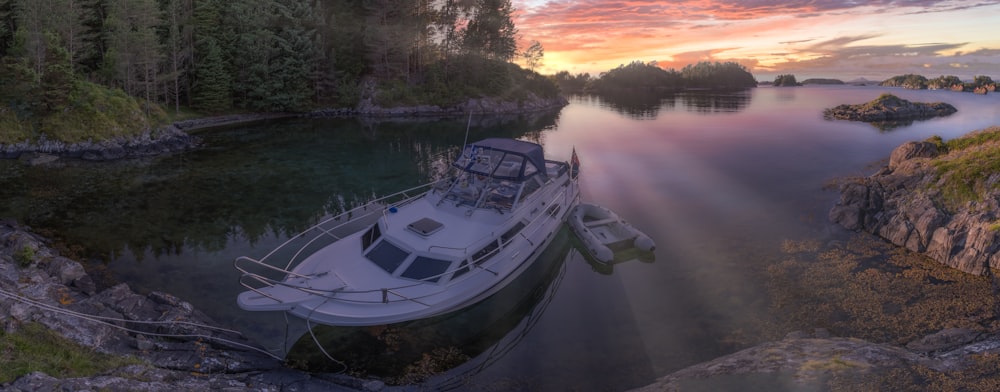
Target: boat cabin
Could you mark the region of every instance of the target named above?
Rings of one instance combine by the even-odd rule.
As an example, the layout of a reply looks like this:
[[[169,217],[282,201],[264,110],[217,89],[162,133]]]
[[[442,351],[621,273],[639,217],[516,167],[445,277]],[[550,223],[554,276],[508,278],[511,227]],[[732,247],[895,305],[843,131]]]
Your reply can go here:
[[[474,144],[466,146],[462,154],[452,165],[458,169],[458,173],[450,182],[446,183],[441,201],[452,200],[458,205],[468,205],[473,207],[495,209],[502,212],[516,208],[518,202],[540,188],[548,179],[546,164],[541,146],[532,143],[509,139],[486,139]]]
[[[388,229],[385,222],[377,223],[368,229],[362,237],[362,253],[369,260],[393,277],[439,284],[449,282],[482,265],[510,242],[526,225],[518,221],[495,238],[487,238],[496,228],[491,225],[507,220],[469,220],[467,213],[458,225],[448,214],[431,217],[421,210],[393,213],[392,218],[405,223],[396,229]],[[455,176],[429,193],[439,198],[431,203],[438,206],[470,208],[469,213],[477,209],[486,209],[504,215],[513,212],[535,192],[542,188],[550,178],[556,178],[568,170],[565,163],[544,160],[542,147],[534,143],[508,139],[486,139],[467,146],[461,155],[452,165],[456,170]],[[391,235],[387,230],[396,230]]]

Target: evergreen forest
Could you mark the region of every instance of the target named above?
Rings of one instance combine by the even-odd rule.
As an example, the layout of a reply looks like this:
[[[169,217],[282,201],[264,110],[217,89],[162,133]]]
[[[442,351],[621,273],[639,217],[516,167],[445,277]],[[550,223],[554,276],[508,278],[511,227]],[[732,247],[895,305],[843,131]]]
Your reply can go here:
[[[100,114],[128,119],[136,109],[154,118],[191,110],[201,115],[234,112],[302,111],[324,107],[352,107],[378,89],[377,104],[388,106],[408,104],[453,104],[468,96],[494,96],[509,89],[512,73],[521,78],[536,76],[540,88],[557,94],[555,85],[541,76],[510,63],[518,56],[511,0],[0,0],[0,129],[29,135],[73,123],[99,121]]]

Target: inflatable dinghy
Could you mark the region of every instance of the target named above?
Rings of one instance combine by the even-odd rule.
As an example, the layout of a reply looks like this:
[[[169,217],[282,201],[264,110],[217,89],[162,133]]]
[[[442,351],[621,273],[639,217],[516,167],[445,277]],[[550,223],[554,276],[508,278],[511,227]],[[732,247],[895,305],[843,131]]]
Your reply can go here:
[[[648,236],[620,218],[616,213],[604,207],[594,204],[580,203],[572,210],[568,219],[570,226],[583,243],[593,258],[604,263],[609,263],[613,261],[617,250],[635,248],[646,251],[653,251],[655,247],[654,241]]]

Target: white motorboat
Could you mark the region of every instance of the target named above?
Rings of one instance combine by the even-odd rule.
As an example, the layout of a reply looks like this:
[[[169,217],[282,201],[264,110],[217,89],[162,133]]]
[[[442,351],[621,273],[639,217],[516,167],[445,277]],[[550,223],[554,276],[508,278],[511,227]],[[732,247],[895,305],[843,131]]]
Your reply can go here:
[[[634,248],[644,251],[655,251],[655,243],[651,238],[621,218],[614,212],[600,205],[588,203],[579,203],[574,207],[569,218],[570,225],[574,232],[584,244],[588,252],[595,259],[604,263],[610,263],[615,259],[616,250]]]
[[[320,223],[284,243],[259,260],[244,256],[234,262],[246,291],[238,295],[237,302],[242,309],[252,311],[283,311],[306,320],[327,325],[354,326],[387,324],[435,316],[474,304],[497,292],[527,268],[550,242],[579,198],[579,188],[568,163],[545,159],[541,145],[520,140],[491,138],[467,145],[452,165],[455,174],[445,179],[395,194]],[[374,224],[359,227],[366,220]]]

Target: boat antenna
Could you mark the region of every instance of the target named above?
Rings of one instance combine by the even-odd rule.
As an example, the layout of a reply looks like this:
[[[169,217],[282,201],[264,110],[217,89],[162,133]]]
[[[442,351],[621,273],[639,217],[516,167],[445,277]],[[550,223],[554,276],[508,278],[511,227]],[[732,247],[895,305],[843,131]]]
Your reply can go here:
[[[471,120],[473,112],[470,109],[469,113],[469,117],[467,123],[467,127],[465,135],[465,138],[463,142],[463,146],[460,154],[464,154],[465,149],[467,145],[468,137],[471,126]]]

